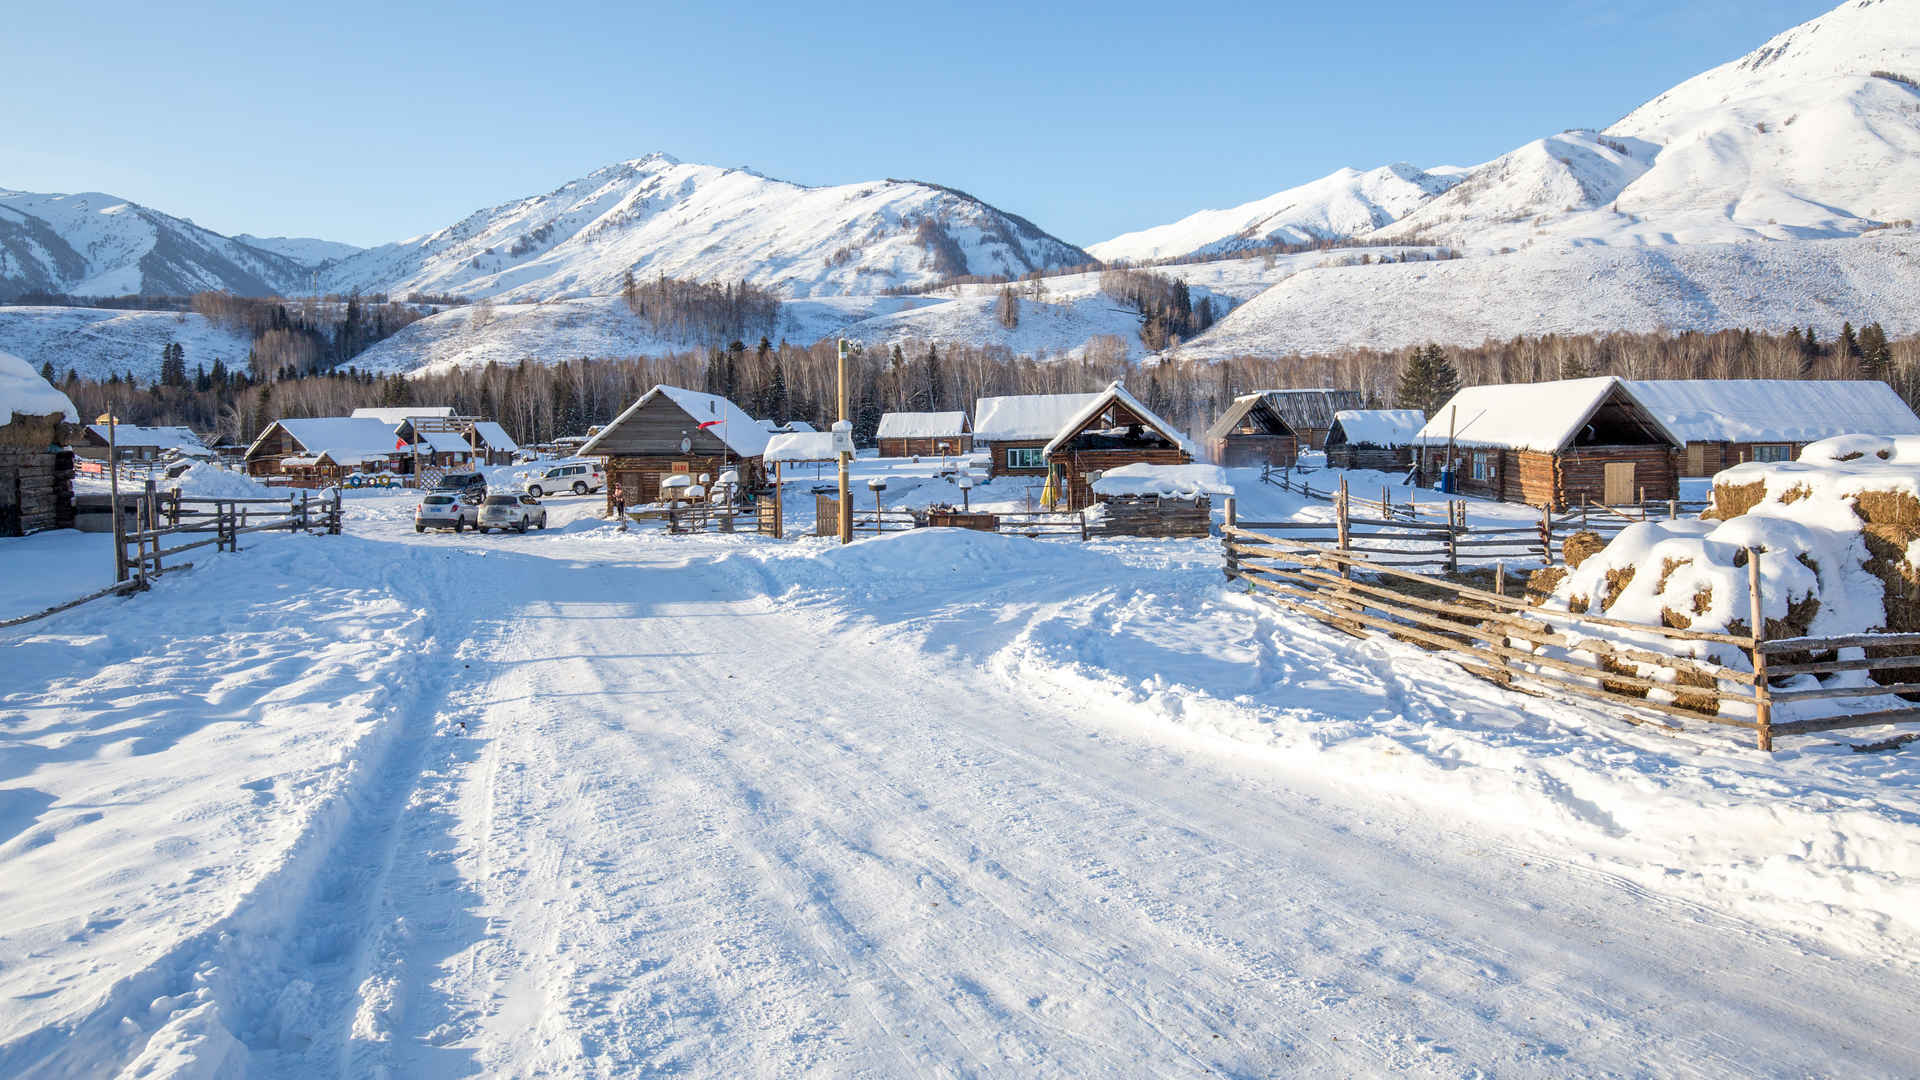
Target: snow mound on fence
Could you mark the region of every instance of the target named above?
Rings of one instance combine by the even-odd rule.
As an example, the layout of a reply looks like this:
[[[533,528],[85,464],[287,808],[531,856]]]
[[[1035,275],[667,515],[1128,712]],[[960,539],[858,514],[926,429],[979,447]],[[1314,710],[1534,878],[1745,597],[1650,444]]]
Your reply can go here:
[[[275,492],[245,475],[210,463],[195,463],[178,476],[164,482],[165,489],[179,491],[182,496],[190,498],[270,498],[275,496]]]
[[[1107,470],[1091,485],[1094,494],[1109,496],[1157,496],[1186,499],[1215,495],[1232,496],[1235,490],[1224,469],[1218,466],[1202,464],[1172,465],[1154,465],[1136,463]]]

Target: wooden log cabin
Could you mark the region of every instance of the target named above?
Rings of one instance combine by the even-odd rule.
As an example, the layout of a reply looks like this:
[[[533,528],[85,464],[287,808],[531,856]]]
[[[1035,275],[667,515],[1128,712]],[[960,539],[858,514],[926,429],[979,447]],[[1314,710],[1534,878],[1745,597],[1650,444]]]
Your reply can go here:
[[[1238,396],[1226,411],[1204,434],[1204,442],[1213,462],[1224,467],[1287,467],[1296,463],[1299,447],[1298,435],[1277,408],[1272,405],[1265,392]]]
[[[1082,510],[1095,502],[1090,486],[1090,475],[1129,465],[1182,465],[1194,461],[1193,448],[1179,431],[1149,409],[1116,381],[1071,416],[1043,449],[1051,485],[1070,511]]]
[[[1606,377],[1528,384],[1489,385],[1465,388],[1435,413],[1415,439],[1423,477],[1432,482],[1451,464],[1458,493],[1563,510],[1584,503],[1619,505],[1677,497],[1682,440],[1649,411],[1621,379]]]
[[[1393,473],[1405,473],[1412,465],[1414,441],[1428,418],[1418,409],[1390,410],[1342,410],[1336,413],[1325,444],[1328,467],[1332,468],[1370,470]]]
[[[765,488],[766,472],[763,458],[770,436],[763,425],[722,396],[658,384],[581,446],[579,456],[605,458],[607,505],[611,514],[618,498],[630,507],[658,502],[663,479],[682,472],[695,478],[704,473],[716,480],[728,469],[738,469],[743,491],[756,492]]]
[[[350,459],[356,463],[350,471],[399,471],[412,465],[409,451],[398,446],[393,426],[382,419],[367,417],[286,418],[270,423],[250,445],[243,458],[245,472],[250,476],[282,478],[297,486],[324,486],[335,481],[340,463]],[[320,468],[322,455],[329,455],[329,468]]]
[[[973,450],[973,432],[966,413],[962,411],[943,412],[889,412],[882,416],[875,434],[880,457],[941,456],[947,454],[967,454]]]
[[[1279,414],[1294,433],[1302,450],[1323,450],[1336,413],[1343,410],[1361,410],[1366,407],[1361,391],[1327,388],[1268,390],[1262,392],[1269,406]]]
[[[973,436],[976,446],[987,446],[990,452],[989,476],[1045,476],[1048,472],[1045,448],[1070,420],[1101,395],[1093,393],[1002,396],[979,398],[975,404]]]
[[[73,487],[73,452],[64,443],[79,417],[69,397],[46,381],[24,359],[0,351],[0,536],[19,536],[46,529],[71,528],[75,522]]]
[[[114,426],[111,436],[119,460],[123,462],[157,461],[170,457],[212,458],[212,452],[201,438],[188,428],[181,426],[142,426],[122,423]],[[80,433],[73,446],[76,457],[104,462],[109,458],[110,436],[108,425],[103,422],[86,426]]]
[[[1727,468],[1749,461],[1794,461],[1809,443],[1845,434],[1896,436],[1920,435],[1920,419],[1888,384],[1880,381],[1703,379],[1629,381],[1628,390],[1685,443],[1680,469],[1684,477],[1710,477]]]

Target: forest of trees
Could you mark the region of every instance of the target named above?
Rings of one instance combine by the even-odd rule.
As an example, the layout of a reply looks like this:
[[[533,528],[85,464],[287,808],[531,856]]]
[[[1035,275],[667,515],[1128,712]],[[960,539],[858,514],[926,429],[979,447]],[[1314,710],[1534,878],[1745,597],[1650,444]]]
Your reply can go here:
[[[1357,349],[1316,356],[1241,357],[1218,363],[1186,361],[1147,366],[1130,363],[1123,342],[1096,342],[1079,358],[1037,362],[999,347],[913,343],[862,352],[849,365],[849,400],[857,438],[868,441],[886,411],[970,410],[979,396],[1010,394],[1087,392],[1121,378],[1152,408],[1187,431],[1202,431],[1236,395],[1260,389],[1330,386],[1360,389],[1370,406],[1437,407],[1435,385],[1538,381],[1603,373],[1635,378],[1883,378],[1910,403],[1920,402],[1920,336],[1891,341],[1876,323],[1856,331],[1849,323],[1828,339],[1809,327],[1782,334],[1750,332],[1549,336],[1454,348],[1431,346],[1391,351]],[[349,368],[261,377],[196,365],[180,382],[138,386],[118,377],[102,382],[44,371],[67,390],[85,417],[113,408],[130,423],[184,424],[224,440],[246,442],[275,417],[342,415],[362,405],[446,404],[465,414],[495,417],[522,443],[545,442],[607,421],[652,386],[661,382],[724,394],[757,417],[827,424],[833,419],[836,355],[832,340],[803,346],[761,340],[655,358],[494,364],[413,377],[377,376]]]
[[[1195,302],[1186,282],[1177,278],[1142,269],[1109,269],[1100,274],[1101,293],[1139,313],[1141,318],[1140,340],[1151,351],[1159,351],[1190,339],[1211,327],[1215,319],[1211,301],[1204,297]]]
[[[770,290],[742,281],[731,283],[707,283],[664,277],[641,283],[629,270],[624,277],[622,296],[631,312],[649,324],[659,338],[683,342],[727,341],[777,334],[780,314],[780,298]]]

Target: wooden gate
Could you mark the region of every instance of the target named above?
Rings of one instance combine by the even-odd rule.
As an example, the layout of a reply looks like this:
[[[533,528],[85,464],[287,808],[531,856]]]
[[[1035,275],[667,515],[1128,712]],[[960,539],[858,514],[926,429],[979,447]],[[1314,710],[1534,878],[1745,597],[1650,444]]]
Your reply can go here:
[[[1636,465],[1632,462],[1612,462],[1604,465],[1604,482],[1603,501],[1609,505],[1627,505],[1637,502],[1635,489]]]

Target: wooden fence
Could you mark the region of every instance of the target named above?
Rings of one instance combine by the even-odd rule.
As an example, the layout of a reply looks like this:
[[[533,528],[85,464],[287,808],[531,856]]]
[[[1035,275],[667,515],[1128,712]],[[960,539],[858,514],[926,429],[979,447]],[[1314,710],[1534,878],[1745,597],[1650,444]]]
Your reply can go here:
[[[1857,685],[1775,686],[1777,680],[1846,672],[1920,672],[1920,634],[1878,634],[1825,638],[1765,639],[1758,552],[1748,551],[1751,636],[1643,625],[1597,615],[1543,610],[1506,591],[1504,573],[1490,590],[1392,565],[1378,553],[1305,542],[1283,522],[1241,522],[1233,499],[1228,501],[1223,536],[1226,574],[1284,610],[1302,614],[1357,636],[1385,635],[1437,652],[1470,672],[1506,687],[1753,731],[1759,750],[1772,751],[1774,736],[1895,723],[1920,722],[1920,707],[1906,706],[1775,719],[1781,705],[1920,695],[1920,682]],[[1702,642],[1745,655],[1750,671],[1691,655]],[[1883,654],[1867,659],[1841,658],[1841,649]]]
[[[114,585],[31,614],[0,621],[0,629],[23,624],[108,596],[145,591],[153,578],[194,565],[176,561],[180,555],[212,545],[217,551],[240,551],[239,538],[247,534],[272,531],[340,533],[342,513],[338,491],[324,500],[308,492],[290,498],[203,498],[182,496],[178,491],[158,492],[150,480],[144,492],[136,493],[131,499],[131,528],[127,527],[128,512],[113,506]]]
[[[1084,511],[1066,512],[1035,511],[1031,512],[1003,512],[995,514],[995,531],[1001,534],[1024,536],[1030,538],[1059,538],[1085,540],[1089,539],[1089,528]]]

